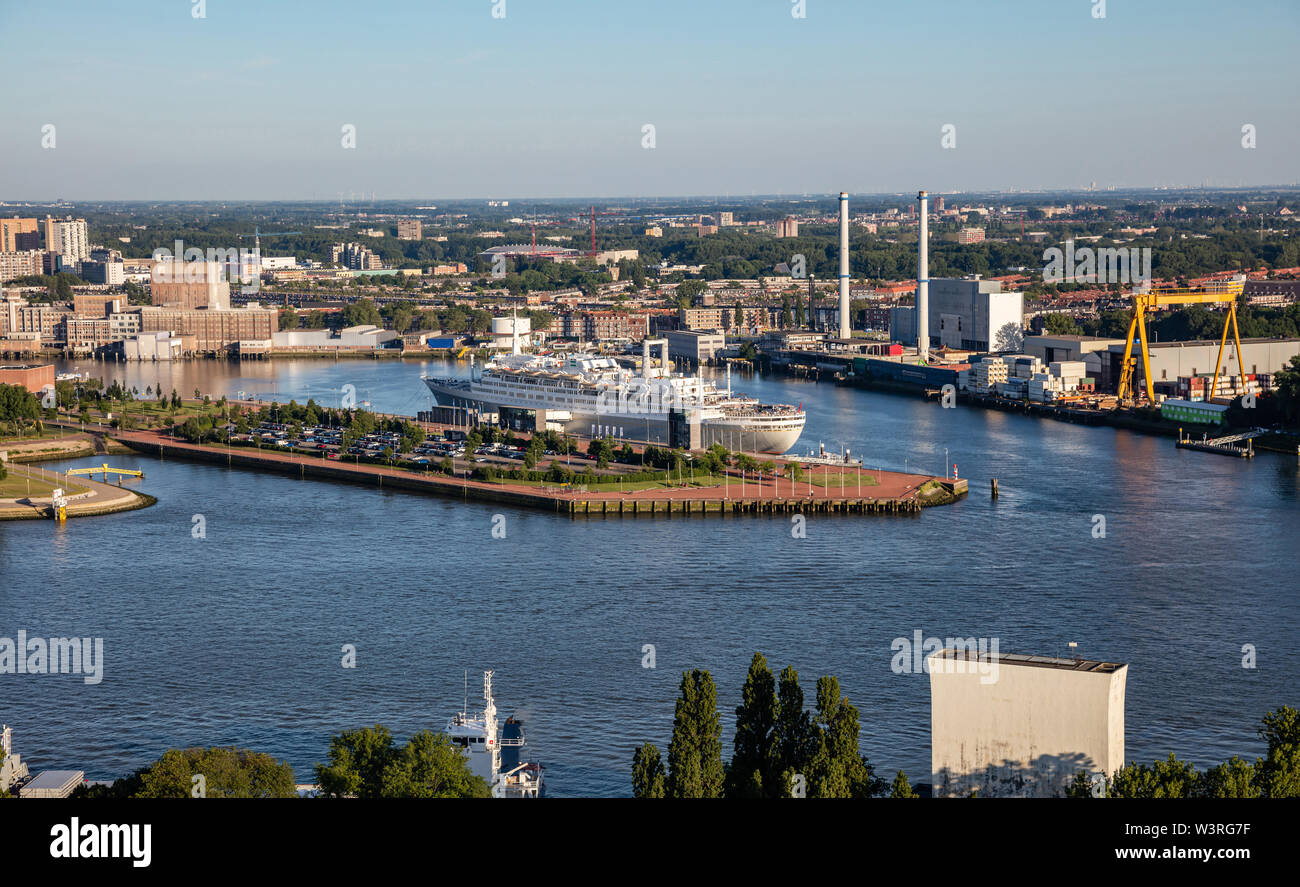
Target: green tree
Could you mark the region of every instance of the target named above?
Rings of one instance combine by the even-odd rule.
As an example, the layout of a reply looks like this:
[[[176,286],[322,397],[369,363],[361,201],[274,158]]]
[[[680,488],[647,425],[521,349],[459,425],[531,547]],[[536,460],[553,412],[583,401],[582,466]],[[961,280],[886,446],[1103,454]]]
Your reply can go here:
[[[360,325],[380,325],[382,321],[382,315],[372,299],[364,298],[345,305],[341,313],[344,326],[348,327]]]
[[[414,735],[408,743],[392,754],[382,774],[381,796],[389,798],[486,798],[491,796],[491,788],[486,780],[472,772],[466,755],[446,735],[425,730]]]
[[[1179,761],[1172,752],[1166,761],[1158,761],[1150,766],[1134,762],[1124,766],[1115,773],[1108,792],[1109,796],[1123,798],[1190,798],[1197,794],[1200,775],[1190,763]]]
[[[1287,423],[1293,425],[1300,425],[1300,355],[1292,357],[1288,365],[1274,375],[1274,383],[1277,393],[1280,413]]]
[[[867,798],[885,791],[884,781],[875,777],[873,767],[859,751],[860,724],[858,710],[840,692],[839,680],[832,676],[825,676],[818,680],[816,710],[814,724],[819,740],[818,749],[809,768],[808,793],[810,797],[833,798]]]
[[[393,739],[389,729],[377,724],[373,727],[344,731],[331,737],[328,765],[316,764],[316,778],[322,795],[329,797],[378,797],[382,795],[383,773],[393,754]]]
[[[718,798],[723,796],[725,774],[721,757],[721,728],[717,706],[716,687],[709,672],[697,669],[683,674],[675,713],[673,733],[668,749],[668,774],[665,787],[667,796],[673,798]]]
[[[919,798],[918,794],[914,792],[904,772],[899,770],[891,786],[890,795],[891,798]]]
[[[297,797],[292,768],[286,762],[276,760],[267,754],[234,748],[216,747],[210,748],[192,747],[184,749],[169,749],[153,764],[139,772],[140,787],[131,796],[139,798],[183,798],[192,796],[197,784],[194,777],[202,775],[205,797],[250,798]]]
[[[1235,756],[1223,764],[1207,769],[1200,782],[1199,796],[1210,798],[1256,798],[1262,796],[1257,780],[1259,762],[1251,764]]]
[[[1045,316],[1044,321],[1044,330],[1047,335],[1055,336],[1066,335],[1081,335],[1083,331],[1071,316],[1064,314],[1053,313]]]
[[[810,713],[805,710],[805,697],[799,682],[798,672],[791,666],[787,666],[780,674],[778,684],[778,715],[774,730],[779,769],[783,773],[784,791],[788,795],[794,774],[806,772],[815,749],[816,738]]]
[[[753,657],[742,692],[742,704],[736,708],[736,725],[733,757],[727,771],[726,797],[779,797],[785,794],[781,774],[776,729],[779,713],[775,679],[764,656],[757,651]]]
[[[633,796],[637,798],[664,798],[666,793],[666,778],[659,750],[655,745],[647,743],[634,750],[632,772]]]
[[[1284,706],[1277,711],[1265,715],[1258,735],[1267,742],[1267,752],[1264,758],[1257,763],[1257,781],[1260,792],[1266,797],[1277,798],[1300,798],[1300,711],[1289,706]]]

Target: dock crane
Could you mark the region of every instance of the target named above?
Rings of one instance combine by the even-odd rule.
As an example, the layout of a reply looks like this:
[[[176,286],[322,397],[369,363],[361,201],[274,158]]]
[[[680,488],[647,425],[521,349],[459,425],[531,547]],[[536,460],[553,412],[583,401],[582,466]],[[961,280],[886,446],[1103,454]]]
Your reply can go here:
[[[1209,284],[1198,288],[1165,288],[1133,293],[1133,312],[1129,322],[1118,390],[1119,403],[1123,405],[1132,405],[1138,396],[1134,375],[1138,359],[1132,354],[1136,337],[1140,342],[1145,392],[1149,403],[1155,404],[1154,388],[1151,372],[1146,321],[1147,315],[1161,308],[1179,305],[1204,304],[1226,305],[1225,319],[1216,361],[1214,378],[1208,396],[1214,396],[1223,365],[1223,354],[1230,327],[1232,331],[1239,368],[1244,367],[1236,314],[1236,304],[1244,288],[1245,275],[1239,275],[1231,280]]]

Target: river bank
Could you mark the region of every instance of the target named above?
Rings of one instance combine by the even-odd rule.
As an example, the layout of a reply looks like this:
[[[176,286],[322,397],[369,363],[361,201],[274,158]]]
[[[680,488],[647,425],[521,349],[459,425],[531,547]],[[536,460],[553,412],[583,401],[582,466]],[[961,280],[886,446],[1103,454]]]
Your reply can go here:
[[[107,515],[149,507],[158,501],[155,497],[119,486],[95,481],[82,477],[71,479],[64,475],[22,465],[7,465],[8,475],[4,483],[11,487],[36,484],[37,494],[18,497],[0,498],[0,521],[53,519],[52,489],[59,488],[65,491],[67,518],[79,518]]]

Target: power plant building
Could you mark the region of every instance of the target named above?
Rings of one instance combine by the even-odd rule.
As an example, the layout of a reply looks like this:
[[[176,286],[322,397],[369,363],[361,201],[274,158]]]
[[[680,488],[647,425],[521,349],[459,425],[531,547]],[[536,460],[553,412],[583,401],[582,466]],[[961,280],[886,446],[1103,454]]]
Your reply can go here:
[[[928,299],[928,341],[951,349],[976,351],[1018,351],[1023,343],[1023,292],[1013,291],[1003,292],[1001,281],[973,278],[933,278],[928,281],[928,297],[918,293],[918,301]],[[917,308],[901,307],[890,310],[890,336],[896,341],[909,345],[917,344]]]
[[[951,646],[925,659],[930,676],[932,720],[932,784],[934,797],[1051,797],[1060,795],[1078,771],[1110,777],[1124,764],[1126,665],[1114,662],[983,652]]]

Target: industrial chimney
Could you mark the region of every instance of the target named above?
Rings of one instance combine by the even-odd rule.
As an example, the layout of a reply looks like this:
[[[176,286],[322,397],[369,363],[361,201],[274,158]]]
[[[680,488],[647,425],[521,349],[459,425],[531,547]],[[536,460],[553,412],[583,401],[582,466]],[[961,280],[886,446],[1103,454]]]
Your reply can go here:
[[[841,192],[839,199],[840,227],[839,307],[839,336],[843,339],[851,339],[849,284],[849,229],[848,196],[847,192]]]
[[[917,343],[918,355],[921,361],[927,361],[929,348],[928,333],[928,287],[929,283],[928,270],[928,191],[922,190],[918,192],[919,210],[918,267],[915,314],[917,326]]]

